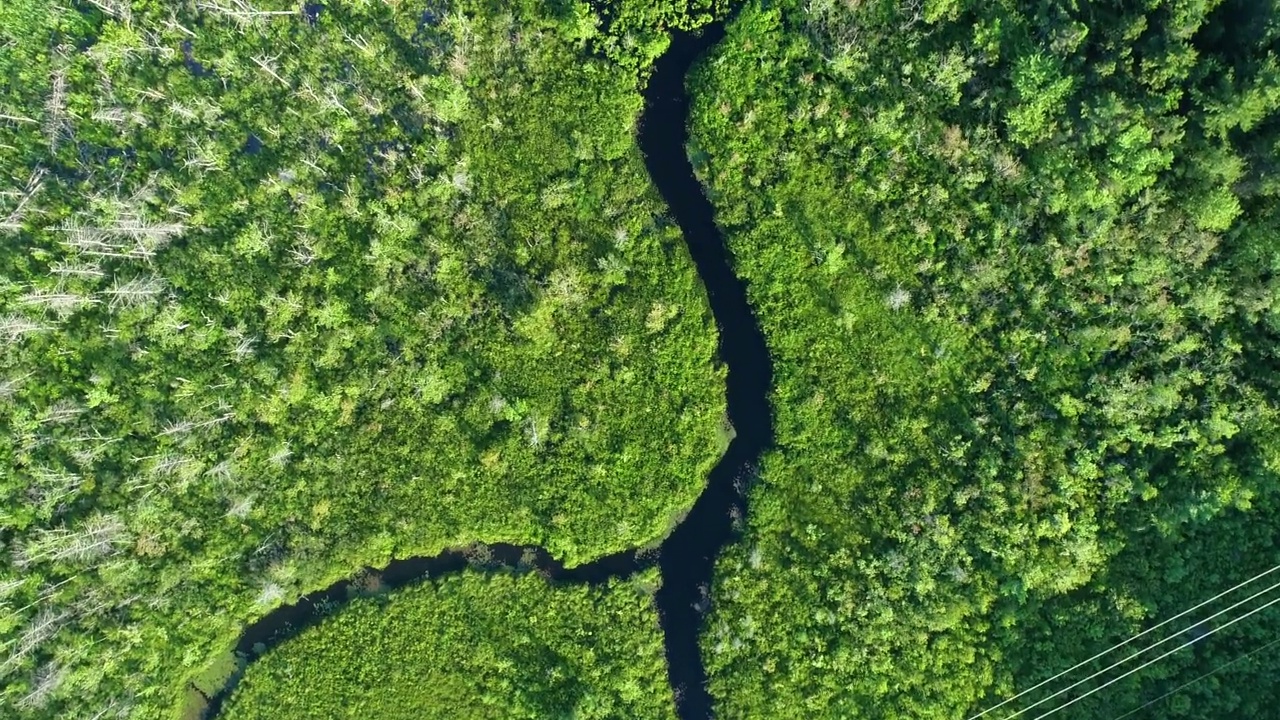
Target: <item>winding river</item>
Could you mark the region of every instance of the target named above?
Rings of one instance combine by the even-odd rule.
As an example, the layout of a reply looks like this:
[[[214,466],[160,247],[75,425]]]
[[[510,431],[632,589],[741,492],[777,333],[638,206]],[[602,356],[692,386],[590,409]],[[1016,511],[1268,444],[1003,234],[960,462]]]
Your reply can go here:
[[[706,291],[719,333],[719,355],[727,367],[727,406],[736,435],[710,475],[706,487],[682,522],[663,542],[656,556],[631,549],[569,569],[543,550],[511,545],[487,545],[395,561],[377,572],[383,587],[392,589],[476,565],[477,558],[490,567],[525,568],[531,566],[552,582],[598,584],[652,567],[657,562],[663,583],[655,598],[664,639],[669,678],[681,720],[705,720],[714,716],[698,644],[702,621],[707,609],[715,559],[735,533],[735,518],[746,517],[745,490],[761,454],[773,439],[772,415],[767,398],[773,372],[763,335],[748,301],[744,284],[733,273],[724,241],[714,222],[712,205],[705,197],[686,154],[690,100],[684,81],[695,60],[725,36],[723,19],[695,33],[675,31],[668,51],[658,60],[644,92],[645,108],[640,120],[638,141],[649,173],[681,231]],[[247,626],[234,650],[250,661],[331,613],[333,607],[351,597],[352,581],[344,580],[276,609]],[[203,717],[214,718],[238,681],[237,675],[209,699]]]
[[[649,173],[680,228],[707,293],[719,333],[719,356],[727,366],[727,406],[736,435],[710,475],[705,489],[684,520],[662,544],[659,558],[662,586],[656,596],[663,632],[670,679],[681,720],[702,720],[713,716],[698,641],[716,558],[734,534],[734,517],[746,518],[746,484],[765,448],[773,441],[772,415],[767,398],[772,379],[772,366],[763,334],[748,301],[744,283],[733,273],[725,243],[714,221],[713,209],[694,173],[686,152],[690,100],[684,81],[695,60],[725,36],[723,20],[704,29],[700,35],[676,31],[669,50],[661,57],[645,91],[646,106],[641,119],[639,142]]]

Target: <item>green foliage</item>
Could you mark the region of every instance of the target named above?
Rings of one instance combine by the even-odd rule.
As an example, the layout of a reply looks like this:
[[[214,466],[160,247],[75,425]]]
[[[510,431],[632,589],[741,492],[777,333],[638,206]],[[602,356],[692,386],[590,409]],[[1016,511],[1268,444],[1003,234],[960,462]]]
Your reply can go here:
[[[1013,74],[1013,87],[1017,100],[1008,113],[1007,123],[1011,138],[1020,144],[1027,145],[1050,138],[1055,130],[1054,123],[1065,111],[1067,98],[1071,91],[1072,78],[1062,76],[1061,69],[1055,59],[1039,54],[1020,58]]]
[[[244,622],[369,563],[481,541],[540,544],[570,564],[657,540],[697,495],[721,447],[723,379],[705,295],[678,232],[669,226],[632,140],[647,52],[620,47],[606,60],[582,42],[586,3],[433,2],[429,13],[402,3],[326,3],[318,12],[284,0],[60,3],[0,2],[0,176],[0,642],[0,716],[168,718],[178,689],[224,654]]]
[[[607,30],[597,41],[597,49],[621,65],[641,69],[647,68],[668,47],[668,33],[673,29],[693,30],[725,14],[728,8],[727,0],[603,0],[595,4],[602,10]]]
[[[667,224],[633,142],[642,85],[671,28],[696,29],[729,9],[714,0],[460,0],[412,9],[403,3],[99,0],[74,5],[8,0],[0,15],[0,449],[0,716],[17,718],[194,716],[208,693],[243,669],[226,651],[243,622],[361,566],[480,540],[541,544],[571,563],[655,541],[696,494],[728,435],[711,317],[678,232]],[[963,718],[1278,560],[1274,523],[1280,467],[1280,264],[1277,6],[1240,0],[1060,3],[959,0],[749,1],[694,81],[693,156],[768,336],[776,370],[777,445],[764,461],[744,541],[721,560],[703,646],[721,718]],[[354,605],[250,667],[229,709],[233,716],[508,717],[670,717],[650,599],[633,588],[551,588],[535,577],[466,575]],[[1141,704],[1276,634],[1272,612],[1060,714],[1085,719]],[[1275,706],[1275,661],[1262,655],[1150,709],[1151,717],[1260,717]]]
[[[693,81],[695,157],[774,353],[778,439],[754,491],[746,539],[719,563],[704,652],[721,718],[963,718],[1277,561],[1274,528],[1280,436],[1277,366],[1276,121],[1265,90],[1277,82],[1267,51],[1276,30],[1274,7],[1247,28],[1231,19],[1241,8],[1202,3],[1090,4],[750,2]],[[1218,643],[1072,708],[1061,717],[1100,718],[1194,677],[1276,630],[1277,615],[1224,631]],[[1244,717],[1275,701],[1272,683],[1257,681],[1251,690],[1200,698],[1188,717]],[[1261,679],[1276,666],[1262,655],[1238,677]]]
[[[667,686],[662,641],[650,595],[658,576],[655,571],[596,590],[581,586],[552,587],[536,575],[486,575],[470,572],[382,596],[355,600],[324,622],[281,644],[249,667],[220,716],[231,720],[286,720],[325,717],[400,719],[514,718],[653,719],[675,717],[671,693]]]

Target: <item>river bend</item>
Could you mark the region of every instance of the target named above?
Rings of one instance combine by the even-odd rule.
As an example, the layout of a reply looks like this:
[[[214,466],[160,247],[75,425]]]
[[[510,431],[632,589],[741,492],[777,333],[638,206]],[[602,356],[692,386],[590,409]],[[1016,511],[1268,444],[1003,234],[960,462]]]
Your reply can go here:
[[[396,560],[377,572],[384,588],[396,588],[478,564],[495,568],[533,568],[552,582],[599,584],[658,565],[663,583],[654,597],[664,638],[669,678],[680,720],[706,720],[714,715],[699,647],[700,630],[707,610],[715,559],[736,533],[735,519],[746,518],[746,490],[760,457],[773,440],[773,421],[768,399],[773,370],[764,337],[747,297],[745,284],[734,274],[725,242],[715,223],[713,209],[696,177],[687,154],[690,101],[686,80],[695,61],[725,36],[724,19],[695,32],[673,31],[669,48],[657,61],[644,91],[645,105],[639,124],[638,141],[649,173],[684,238],[707,295],[718,330],[720,359],[727,367],[727,409],[736,435],[711,473],[701,496],[655,554],[630,549],[569,569],[542,549],[502,544],[450,550],[435,556]],[[352,581],[343,580],[266,614],[245,628],[234,650],[248,662],[322,619],[351,596]],[[214,718],[239,679],[237,675],[209,699],[203,717]]]

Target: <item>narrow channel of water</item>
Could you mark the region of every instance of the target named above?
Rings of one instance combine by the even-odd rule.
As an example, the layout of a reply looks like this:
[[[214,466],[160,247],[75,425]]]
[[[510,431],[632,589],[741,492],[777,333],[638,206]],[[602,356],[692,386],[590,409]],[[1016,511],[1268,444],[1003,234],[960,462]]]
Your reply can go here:
[[[698,643],[717,556],[735,533],[735,518],[746,518],[745,490],[763,451],[773,440],[772,416],[767,397],[772,377],[771,362],[760,326],[748,302],[745,286],[733,273],[724,241],[715,223],[713,210],[694,174],[686,152],[690,102],[685,80],[694,62],[725,35],[723,20],[694,33],[674,31],[669,49],[659,60],[644,92],[646,104],[640,120],[638,141],[649,173],[683,235],[706,291],[719,333],[719,356],[727,367],[727,406],[736,435],[709,476],[706,487],[685,518],[661,545],[655,561],[653,554],[630,549],[569,569],[542,549],[508,545],[491,545],[448,551],[436,556],[399,559],[376,572],[384,589],[393,589],[472,566],[534,570],[554,582],[599,584],[658,565],[663,583],[655,598],[664,640],[669,676],[680,720],[705,720],[714,716]],[[358,593],[348,579],[276,609],[246,627],[235,649],[249,663],[267,650],[330,615],[334,607]],[[238,680],[238,675],[210,698],[203,717],[214,718]]]
[[[773,442],[772,416],[767,397],[772,382],[772,366],[763,334],[747,299],[745,284],[733,273],[726,245],[714,221],[713,209],[695,175],[687,154],[690,101],[686,80],[693,63],[725,36],[724,20],[693,34],[677,31],[667,52],[659,59],[644,94],[646,101],[640,124],[639,141],[649,173],[682,232],[707,293],[719,333],[719,356],[727,366],[727,411],[737,434],[710,475],[705,489],[685,519],[662,544],[659,563],[663,582],[656,599],[664,634],[669,675],[681,720],[704,720],[714,715],[698,644],[703,617],[709,606],[709,593],[716,558],[735,533],[734,519],[746,517],[745,489],[765,448]]]

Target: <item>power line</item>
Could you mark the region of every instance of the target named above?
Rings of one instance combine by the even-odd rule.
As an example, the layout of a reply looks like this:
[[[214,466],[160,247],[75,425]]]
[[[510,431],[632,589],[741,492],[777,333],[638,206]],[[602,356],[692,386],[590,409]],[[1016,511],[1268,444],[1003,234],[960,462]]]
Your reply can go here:
[[[1147,702],[1142,705],[1113,719],[1122,720],[1190,686],[1253,655],[1279,643],[1280,637],[1239,656],[1230,661],[1179,686]]]
[[[1226,628],[1260,611],[1280,602],[1280,596],[1239,617],[1229,621],[1215,628],[1204,635],[1193,639],[1109,681],[1037,717],[1033,720],[1042,720],[1107,687],[1147,667],[1152,664]]]
[[[1254,599],[1271,591],[1280,586],[1280,581],[1196,623],[1136,652],[1131,655],[1056,692],[1001,719],[1002,720],[1012,720],[1034,708],[1047,702],[1078,686],[1136,658],[1161,645],[1174,639],[1198,625],[1218,617]],[[1232,623],[1227,623],[1214,630],[1220,629]],[[1201,637],[1207,637],[1211,632]]]
[[[967,719],[976,720],[997,709],[1047,684],[1116,650],[1141,637],[1218,599],[1258,580],[1267,575],[1280,569],[1280,564],[1204,601],[1193,607],[1165,620],[1154,626],[1135,635],[1112,647],[1057,674]]]

